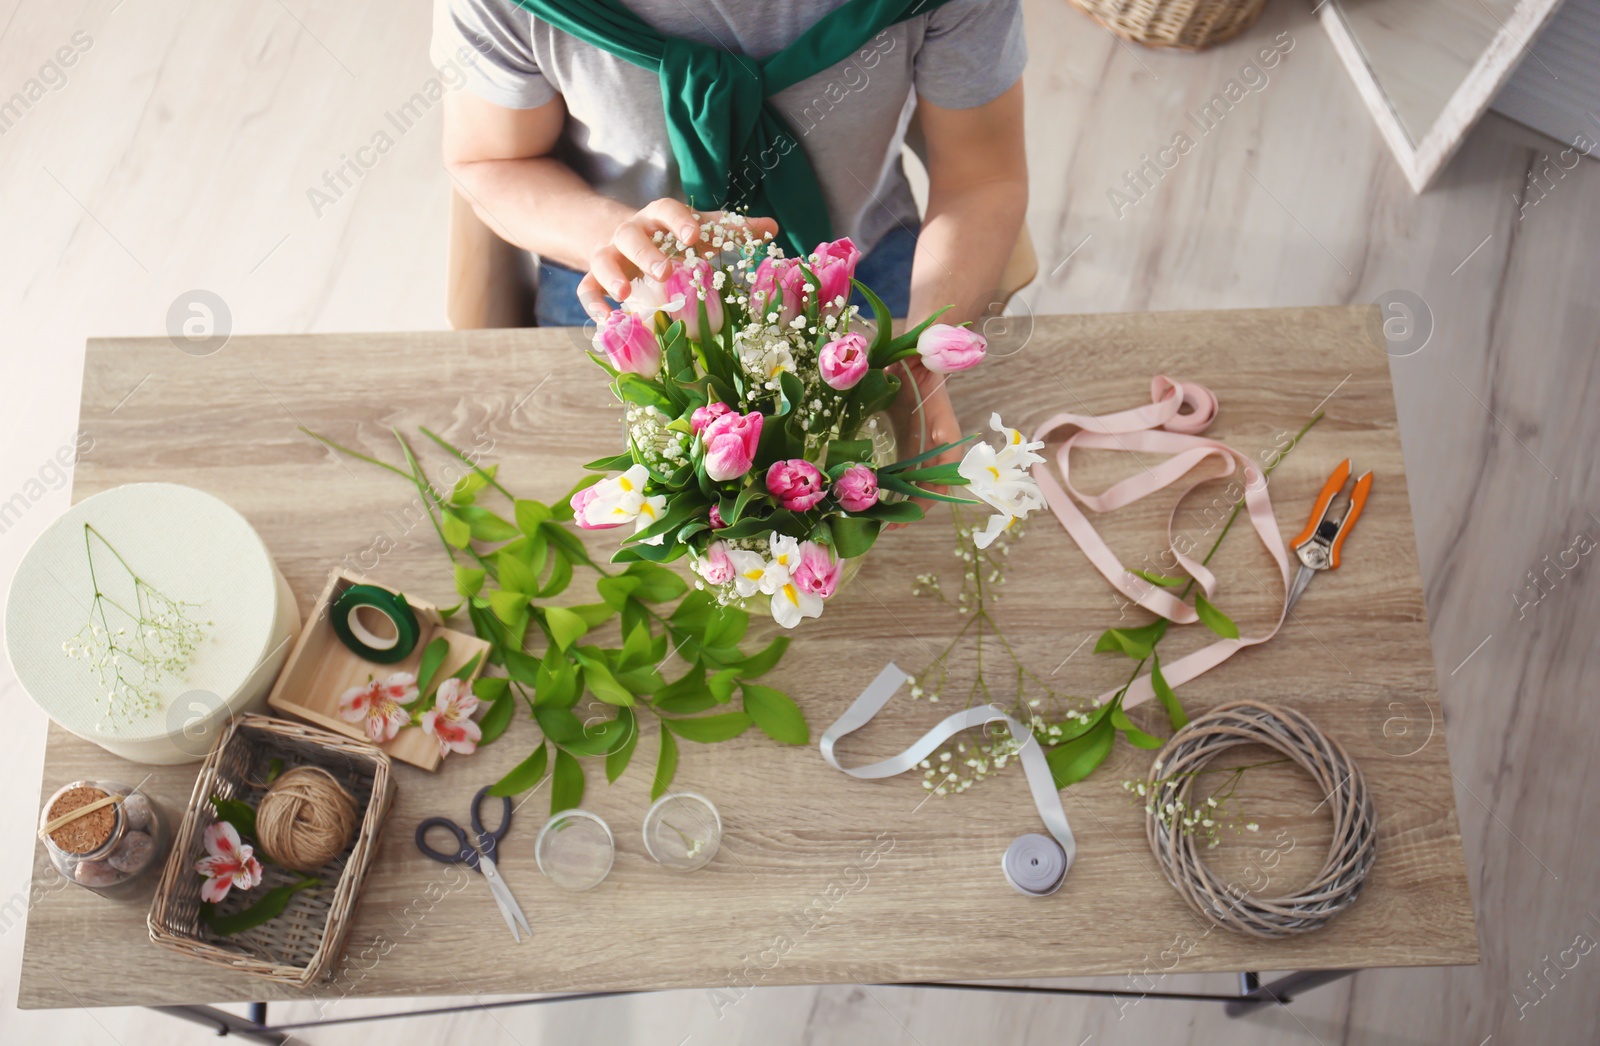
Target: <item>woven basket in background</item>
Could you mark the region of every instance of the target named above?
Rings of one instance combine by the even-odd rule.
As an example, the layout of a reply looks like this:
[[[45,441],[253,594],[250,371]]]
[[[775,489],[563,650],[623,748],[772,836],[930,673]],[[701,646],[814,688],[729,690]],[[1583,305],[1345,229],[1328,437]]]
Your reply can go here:
[[[228,725],[202,768],[161,877],[147,922],[152,942],[209,963],[292,985],[306,987],[329,974],[341,951],[366,874],[374,856],[393,795],[389,757],[374,746],[317,728],[259,715],[243,715]],[[275,757],[287,768],[310,765],[327,770],[356,800],[360,818],[358,833],[344,852],[317,872],[325,885],[296,892],[282,914],[258,927],[225,937],[214,934],[200,921],[200,877],[194,870],[195,861],[204,854],[202,832],[217,819],[209,796],[240,799],[255,807],[265,793],[265,780]],[[219,907],[224,915],[251,905],[265,891],[299,879],[299,874],[269,863],[262,887],[245,895],[231,894]]]
[[[1231,38],[1250,26],[1261,13],[1266,0],[1070,0],[1073,4],[1119,36],[1147,46],[1199,50]]]

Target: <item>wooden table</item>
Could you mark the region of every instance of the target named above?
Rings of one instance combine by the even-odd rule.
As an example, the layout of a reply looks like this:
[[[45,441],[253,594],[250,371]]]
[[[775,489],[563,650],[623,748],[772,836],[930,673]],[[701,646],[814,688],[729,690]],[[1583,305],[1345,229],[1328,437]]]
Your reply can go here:
[[[1078,841],[1078,860],[1058,895],[1028,900],[1006,886],[998,862],[1011,839],[1040,827],[1019,772],[1009,771],[956,796],[927,800],[919,776],[866,784],[827,768],[813,747],[782,747],[755,733],[712,747],[684,743],[676,786],[711,796],[726,824],[722,852],[703,872],[675,876],[650,861],[639,837],[657,741],[649,724],[631,769],[615,786],[590,764],[585,804],[611,823],[619,845],[612,876],[590,894],[566,895],[536,871],[532,842],[548,811],[543,790],[519,812],[500,865],[535,929],[533,946],[511,947],[488,890],[418,856],[410,837],[420,817],[462,813],[472,792],[522,759],[538,732],[527,719],[473,758],[451,757],[437,776],[397,765],[399,795],[337,978],[318,995],[384,996],[1127,974],[1131,992],[1163,972],[1471,964],[1479,955],[1457,824],[1387,361],[1364,307],[1201,313],[1046,318],[997,340],[990,362],[949,382],[960,416],[977,426],[996,408],[1025,431],[1054,411],[1103,412],[1145,402],[1151,373],[1208,384],[1223,406],[1211,433],[1250,454],[1267,455],[1321,408],[1326,415],[1271,477],[1285,538],[1300,530],[1316,489],[1341,457],[1376,472],[1374,492],[1339,571],[1316,580],[1282,634],[1179,690],[1191,712],[1237,697],[1279,702],[1305,711],[1359,760],[1375,796],[1381,824],[1380,853],[1365,895],[1321,933],[1268,943],[1213,930],[1179,901],[1149,854],[1141,817],[1120,783],[1147,771],[1149,755],[1121,745],[1101,771],[1063,795]],[[131,481],[181,481],[222,496],[258,528],[306,611],[331,566],[343,563],[431,600],[453,603],[450,574],[430,527],[405,513],[415,493],[391,473],[331,455],[297,429],[300,424],[387,460],[399,460],[389,429],[428,425],[459,444],[485,446],[513,491],[553,499],[617,436],[618,412],[599,373],[578,356],[572,331],[523,331],[239,337],[211,357],[190,357],[162,338],[89,342],[80,422],[95,444],[76,469],[76,498]],[[804,629],[772,680],[802,703],[815,739],[887,660],[920,671],[962,624],[949,608],[909,593],[914,574],[940,570],[954,585],[949,524],[939,516],[881,539],[855,583]],[[44,892],[30,913],[18,1004],[24,1007],[188,1003],[304,996],[156,949],[145,937],[146,896],[120,903],[68,886]],[[1125,607],[1047,514],[1014,547],[1001,615],[1012,643],[1031,667],[1066,692],[1092,696],[1124,677],[1128,662],[1091,654],[1084,638],[1147,616]],[[1330,832],[1310,782],[1283,766],[1250,772],[1240,792],[1259,828],[1213,851],[1226,874],[1276,890],[1317,866]],[[1221,546],[1217,602],[1248,632],[1271,626],[1283,594],[1257,541],[1241,526]],[[858,763],[897,751],[962,700],[953,687],[939,706],[899,695],[878,722],[848,741],[842,754]],[[140,778],[145,772],[52,727],[41,794],[74,777]],[[1125,563],[1156,559],[1170,502],[1155,496],[1101,522]],[[1186,500],[1182,528],[1208,546],[1228,503],[1224,482],[1209,482]],[[148,788],[173,811],[186,803],[196,767],[157,768]],[[1125,455],[1084,455],[1082,482],[1094,485],[1132,467]],[[1170,656],[1204,642],[1196,625],[1169,636]],[[971,656],[954,658],[953,679],[970,679]],[[581,574],[573,601],[592,599]],[[1134,715],[1154,728],[1153,707]]]

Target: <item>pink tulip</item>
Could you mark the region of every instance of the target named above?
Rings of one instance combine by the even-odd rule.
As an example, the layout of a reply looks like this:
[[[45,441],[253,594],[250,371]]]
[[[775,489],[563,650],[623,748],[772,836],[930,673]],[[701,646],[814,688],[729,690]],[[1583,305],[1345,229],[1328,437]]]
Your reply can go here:
[[[931,372],[950,373],[971,368],[983,360],[986,353],[986,341],[982,335],[963,327],[955,327],[943,324],[934,324],[923,331],[918,340],[917,349],[923,363]]]
[[[594,486],[589,486],[573,494],[569,500],[569,504],[574,513],[574,521],[579,528],[590,529],[608,529],[623,525],[620,523],[597,524],[589,521],[587,514],[588,505],[597,497],[598,492]]]
[[[662,361],[661,349],[653,332],[645,322],[631,312],[619,309],[611,312],[594,335],[593,342],[596,349],[603,352],[617,370],[653,377],[660,372]]]
[[[668,311],[672,319],[684,321],[689,339],[699,340],[701,336],[699,321],[699,299],[703,294],[708,326],[708,335],[720,332],[724,322],[723,303],[713,284],[713,275],[716,270],[709,260],[696,257],[675,266],[664,283],[664,292],[668,299],[682,301],[682,307]]]
[[[830,243],[819,245],[813,257],[812,268],[820,283],[819,297],[823,314],[840,314],[847,305],[851,291],[850,281],[863,254],[849,238],[842,238]]]
[[[759,442],[764,417],[758,412],[742,415],[734,411],[730,411],[708,422],[701,434],[706,446],[704,461],[707,475],[712,481],[721,482],[737,479],[745,475],[752,466]]]
[[[807,511],[823,499],[827,491],[825,479],[814,465],[803,459],[789,459],[773,463],[766,476],[766,486],[769,492],[774,495],[781,507],[793,511]]]
[[[764,313],[781,290],[782,299],[775,321],[786,326],[799,312],[808,286],[797,258],[769,258],[761,260],[751,284],[751,298],[755,313]]]
[[[878,502],[879,485],[874,470],[865,464],[854,464],[844,471],[834,483],[832,491],[843,509],[849,512],[860,512],[870,508]]]
[[[834,389],[842,391],[854,387],[865,374],[869,367],[867,341],[861,334],[852,332],[826,343],[819,352],[818,365],[820,374],[825,383]]]
[[[713,421],[722,416],[731,412],[732,408],[724,403],[717,401],[695,409],[691,416],[691,429],[693,433],[699,434]]]
[[[713,529],[723,529],[726,525],[722,516],[718,505],[714,503],[709,507],[708,518],[710,524]]]
[[[735,568],[728,554],[726,542],[716,540],[708,546],[703,557],[695,563],[694,568],[710,585],[719,586],[726,584],[734,578]]]
[[[834,559],[831,550],[824,546],[806,540],[800,547],[799,563],[792,575],[792,581],[801,591],[810,593],[825,599],[832,596],[837,588],[842,570],[842,563]]]

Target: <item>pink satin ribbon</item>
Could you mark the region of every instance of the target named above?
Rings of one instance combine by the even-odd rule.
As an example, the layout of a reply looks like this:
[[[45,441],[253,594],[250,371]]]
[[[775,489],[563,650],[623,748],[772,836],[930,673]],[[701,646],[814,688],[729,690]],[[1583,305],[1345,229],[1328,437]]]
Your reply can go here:
[[[1245,505],[1252,526],[1278,566],[1287,593],[1290,580],[1289,558],[1273,513],[1263,472],[1248,456],[1216,440],[1200,435],[1216,417],[1217,398],[1199,384],[1181,384],[1161,375],[1152,379],[1152,404],[1133,409],[1099,416],[1058,413],[1035,430],[1033,441],[1041,442],[1066,425],[1076,428],[1056,452],[1062,482],[1058,482],[1044,461],[1031,470],[1051,510],[1094,566],[1127,598],[1172,622],[1189,624],[1198,620],[1195,610],[1164,588],[1146,582],[1129,572],[1099,535],[1077,503],[1096,513],[1108,513],[1177,483],[1208,458],[1221,458],[1228,466],[1218,479],[1241,468],[1246,488]],[[1099,494],[1084,494],[1070,482],[1070,455],[1074,447],[1170,455],[1161,462],[1115,484]],[[1264,635],[1220,640],[1161,667],[1164,678],[1173,688],[1197,677],[1246,647],[1265,642],[1278,632],[1285,616],[1282,610],[1276,624]],[[1167,539],[1176,561],[1211,601],[1217,584],[1215,575],[1198,561],[1178,551],[1172,537],[1178,507],[1175,503],[1167,524]],[[1122,701],[1129,708],[1155,696],[1148,673],[1135,680]],[[1101,705],[1122,688],[1114,688],[1096,698]]]

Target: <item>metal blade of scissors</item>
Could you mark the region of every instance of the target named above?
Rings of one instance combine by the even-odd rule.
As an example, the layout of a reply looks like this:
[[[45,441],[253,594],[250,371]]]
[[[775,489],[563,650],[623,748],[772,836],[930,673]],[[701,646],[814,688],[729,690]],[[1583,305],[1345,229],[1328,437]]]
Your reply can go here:
[[[522,937],[519,929],[531,938],[531,930],[520,907],[517,903],[494,863],[489,857],[479,850],[479,867],[487,882],[499,910],[511,931],[516,942],[520,943]]]
[[[1285,613],[1289,613],[1318,571],[1302,563],[1287,595]]]

